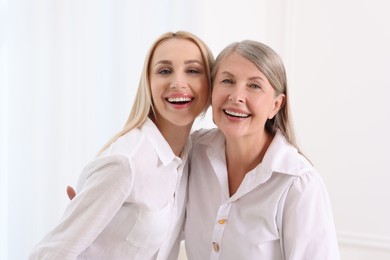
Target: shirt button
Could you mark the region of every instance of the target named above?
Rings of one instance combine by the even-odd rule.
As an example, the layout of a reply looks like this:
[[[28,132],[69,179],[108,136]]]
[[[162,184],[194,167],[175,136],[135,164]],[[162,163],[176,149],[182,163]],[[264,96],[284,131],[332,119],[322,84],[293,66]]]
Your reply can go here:
[[[219,245],[215,242],[213,242],[213,248],[215,252],[219,252]]]
[[[226,223],[227,221],[227,219],[222,219],[218,221],[219,225],[220,223],[221,225]]]

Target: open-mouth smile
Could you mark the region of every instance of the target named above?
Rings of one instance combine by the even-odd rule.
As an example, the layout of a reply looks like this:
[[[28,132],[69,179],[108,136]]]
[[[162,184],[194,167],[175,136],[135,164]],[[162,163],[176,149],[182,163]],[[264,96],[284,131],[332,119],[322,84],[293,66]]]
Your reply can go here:
[[[171,97],[173,98],[168,98],[166,99],[169,103],[174,104],[180,105],[181,104],[186,104],[192,101],[193,99],[189,97]]]
[[[250,117],[250,114],[235,112],[230,110],[224,109],[223,111],[226,115],[237,118],[246,118]]]

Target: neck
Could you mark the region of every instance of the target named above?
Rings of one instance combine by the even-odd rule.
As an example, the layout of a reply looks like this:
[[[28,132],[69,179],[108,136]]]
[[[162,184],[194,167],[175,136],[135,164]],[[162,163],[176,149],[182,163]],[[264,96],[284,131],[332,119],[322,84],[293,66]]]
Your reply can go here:
[[[261,135],[257,135],[254,137],[241,137],[239,138],[226,136],[226,156],[229,185],[230,195],[232,195],[236,192],[244,178],[247,173],[255,168],[259,164],[260,164],[272,140],[272,136],[264,131]]]
[[[183,126],[179,126],[166,121],[158,120],[153,120],[157,126],[163,136],[168,143],[172,150],[176,156],[180,156],[181,153],[186,143],[191,130],[192,124],[187,125]]]

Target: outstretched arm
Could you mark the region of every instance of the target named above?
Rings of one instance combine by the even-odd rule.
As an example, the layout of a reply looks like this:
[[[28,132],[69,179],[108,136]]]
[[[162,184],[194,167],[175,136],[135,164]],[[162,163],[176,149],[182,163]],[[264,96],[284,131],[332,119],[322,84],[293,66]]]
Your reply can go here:
[[[114,217],[123,204],[130,192],[132,187],[132,172],[127,157],[115,155],[97,159],[85,168],[86,176],[86,181],[77,196],[73,197],[75,194],[73,188],[67,189],[68,195],[71,199],[59,224],[50,231],[34,248],[29,258],[30,260],[41,259],[76,259],[85,249],[89,247]]]

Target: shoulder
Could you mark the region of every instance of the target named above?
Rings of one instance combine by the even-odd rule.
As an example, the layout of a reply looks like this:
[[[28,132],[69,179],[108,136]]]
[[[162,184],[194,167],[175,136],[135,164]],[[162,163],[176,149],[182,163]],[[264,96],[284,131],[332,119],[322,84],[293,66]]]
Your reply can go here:
[[[102,168],[107,168],[114,169],[118,168],[119,169],[128,170],[130,167],[130,163],[127,156],[119,154],[115,154],[113,155],[107,155],[99,157],[94,160],[88,164],[86,166],[84,170],[88,172],[94,172]]]
[[[311,162],[303,155],[297,151],[295,155],[296,159],[298,163],[298,169],[299,169],[298,173],[299,176],[310,175],[314,175],[318,174],[315,168]]]
[[[79,191],[88,183],[93,185],[99,187],[99,185],[104,185],[104,189],[111,187],[115,187],[119,190],[123,190],[127,192],[132,185],[133,181],[133,172],[131,164],[127,156],[119,154],[115,154],[113,155],[104,155],[97,158],[91,162],[86,165],[78,179],[77,190]]]
[[[311,162],[304,156],[296,151],[295,153],[291,153],[289,160],[294,161],[295,166],[290,168],[286,173],[291,176],[291,187],[295,192],[300,193],[314,194],[326,192],[326,187],[324,182],[321,176]]]
[[[321,178],[316,169],[313,165],[305,156],[300,153],[294,148],[295,149],[286,149],[290,151],[286,153],[284,159],[283,158],[284,163],[287,167],[285,169],[285,173],[294,177],[295,181],[304,181],[302,180],[311,181],[321,181]]]
[[[87,180],[93,178],[102,180],[109,177],[112,182],[114,178],[121,182],[132,182],[132,176],[133,172],[132,159],[144,142],[144,136],[141,130],[137,128],[135,128],[119,138],[114,142],[99,156],[87,164],[84,168],[79,178],[77,186],[77,190],[80,190],[84,185]]]
[[[302,200],[302,199],[311,201],[322,198],[327,196],[327,192],[325,184],[322,178],[310,161],[304,156],[298,152],[296,148],[286,143],[282,143],[278,148],[273,150],[273,156],[268,167],[272,168],[272,176],[283,183],[283,190],[286,189],[289,200],[298,201]]]
[[[308,186],[308,185],[312,186],[325,187],[323,180],[321,176],[315,168],[304,156],[299,154],[299,163],[300,161],[299,173],[295,179],[293,184],[300,186]]]
[[[301,176],[305,174],[309,174],[316,171],[315,170],[311,163],[301,154],[299,152],[296,147],[287,142],[285,138],[281,133],[277,132],[272,141],[263,159],[263,167],[270,171],[275,172],[281,173],[293,176]]]
[[[223,134],[219,129],[215,128],[211,129],[201,129],[194,131],[191,135],[191,140],[193,144],[199,144],[208,145],[218,143],[218,141],[224,140],[224,138]]]
[[[120,154],[125,155],[129,158],[131,158],[138,150],[145,141],[145,135],[140,128],[135,128],[130,131],[124,135],[120,137],[114,142],[113,142],[104,154],[105,155],[111,155]]]
[[[325,187],[322,178],[313,165],[308,159],[297,150],[297,148],[287,142],[285,138],[279,133],[278,133],[269,147],[263,160],[262,166],[266,171],[271,173],[270,176],[273,174],[277,174],[287,180],[286,185],[292,185],[297,190],[303,191],[304,190],[316,192],[316,191],[324,190]]]

